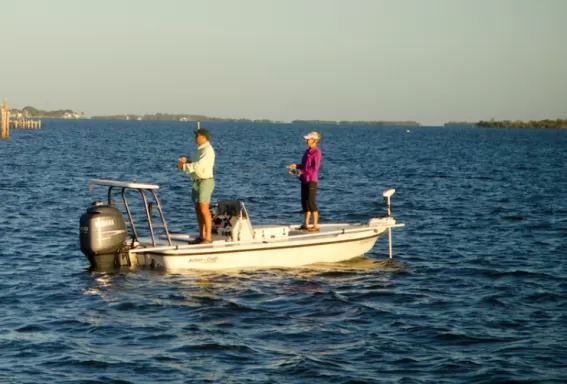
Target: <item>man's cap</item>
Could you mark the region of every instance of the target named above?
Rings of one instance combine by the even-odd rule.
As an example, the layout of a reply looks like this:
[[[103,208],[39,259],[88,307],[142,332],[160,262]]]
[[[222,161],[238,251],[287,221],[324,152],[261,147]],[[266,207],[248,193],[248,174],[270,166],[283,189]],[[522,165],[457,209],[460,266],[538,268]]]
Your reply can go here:
[[[194,131],[195,135],[195,136],[200,135],[204,136],[208,141],[210,138],[210,134],[208,130],[206,129],[201,129]]]
[[[320,134],[317,132],[313,131],[302,137],[306,140],[312,139],[319,140],[320,138]]]

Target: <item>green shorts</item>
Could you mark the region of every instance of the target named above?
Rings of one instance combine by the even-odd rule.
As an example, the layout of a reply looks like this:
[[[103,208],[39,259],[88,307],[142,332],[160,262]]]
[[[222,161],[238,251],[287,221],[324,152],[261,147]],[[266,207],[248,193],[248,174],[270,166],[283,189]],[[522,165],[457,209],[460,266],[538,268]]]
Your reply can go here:
[[[194,181],[192,189],[192,201],[195,203],[210,203],[212,195],[215,185],[214,179],[210,179],[198,180]]]

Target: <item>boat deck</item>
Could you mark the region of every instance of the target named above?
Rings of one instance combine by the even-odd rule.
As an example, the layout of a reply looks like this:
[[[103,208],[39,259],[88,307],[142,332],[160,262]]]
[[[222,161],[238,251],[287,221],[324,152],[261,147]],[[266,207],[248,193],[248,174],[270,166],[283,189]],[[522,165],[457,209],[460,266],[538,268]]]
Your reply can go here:
[[[244,244],[263,243],[269,242],[271,243],[303,241],[313,240],[332,237],[343,234],[354,234],[362,232],[367,232],[371,229],[369,225],[358,223],[332,223],[328,224],[319,224],[319,232],[312,232],[296,229],[302,224],[286,225],[277,225],[273,224],[265,225],[254,225],[254,231],[257,235],[254,239],[241,242],[233,242],[227,235],[212,234],[213,245],[223,245],[229,243],[233,244],[240,243]],[[177,233],[169,233],[174,246],[187,246],[190,241],[197,237],[197,234]],[[167,237],[161,234],[156,241],[156,247],[161,247],[168,246]],[[383,232],[389,226],[398,226],[393,220],[389,225],[373,228],[377,232]],[[205,244],[193,245],[196,247],[206,246]]]
[[[288,236],[279,236],[276,238],[297,237],[305,238],[307,237],[311,238],[312,237],[326,236],[332,233],[342,232],[343,230],[347,231],[364,228],[368,226],[357,223],[345,223],[335,224],[319,224],[319,232],[312,232],[305,230],[300,230],[296,229],[302,224],[288,225],[255,225],[253,230],[260,233],[264,230],[272,232],[286,227]],[[186,243],[197,236],[184,233],[171,233],[170,236],[172,241]],[[224,242],[228,240],[226,235],[213,234],[212,237],[213,242],[221,241]],[[159,240],[166,240],[165,235],[160,235]]]

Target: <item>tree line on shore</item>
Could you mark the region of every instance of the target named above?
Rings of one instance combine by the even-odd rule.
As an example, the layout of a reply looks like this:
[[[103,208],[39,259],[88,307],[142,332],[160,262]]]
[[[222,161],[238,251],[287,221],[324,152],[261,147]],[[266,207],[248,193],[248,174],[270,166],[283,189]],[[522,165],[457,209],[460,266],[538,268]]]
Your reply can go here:
[[[90,117],[91,119],[110,120],[132,120],[155,121],[189,121],[226,122],[249,123],[284,123],[283,121],[279,121],[267,119],[227,118],[213,117],[204,115],[192,114],[177,114],[158,113],[154,114],[146,114],[142,115],[134,114],[100,115]],[[41,110],[27,105],[23,110],[12,109],[11,112],[14,116],[20,114],[26,118],[85,118],[84,113],[77,113],[68,109],[51,111]],[[409,126],[419,126],[420,124],[415,121],[355,121],[345,120],[341,121],[327,120],[293,120],[292,124],[318,124],[341,125],[371,125],[386,126],[390,125]]]
[[[318,124],[341,125],[361,125],[384,126],[419,126],[420,123],[413,121],[360,121],[344,120],[340,121],[326,120],[293,120],[292,123],[295,124]]]
[[[236,122],[239,123],[284,123],[281,121],[277,121],[266,119],[222,118],[195,114],[175,114],[157,113],[153,114],[138,115],[134,114],[126,115],[93,116],[91,119],[120,120],[183,121]],[[510,128],[567,128],[567,119],[557,119],[553,120],[549,119],[524,121],[516,120],[497,120],[492,119],[475,122],[457,121],[449,121],[443,125],[448,126]],[[11,109],[11,116],[21,116],[25,118],[86,118],[83,112],[78,113],[68,109],[49,111],[39,109],[29,106],[27,106],[22,109]],[[354,125],[385,126],[420,126],[419,122],[409,120],[407,121],[362,121],[344,120],[340,121],[328,120],[315,120],[294,120],[290,123],[298,124]]]
[[[443,124],[446,126],[469,126],[483,127],[506,128],[567,128],[567,119],[559,119],[553,120],[549,119],[524,121],[518,120],[496,120],[492,119],[487,121],[483,120],[476,122],[461,122],[453,121]]]
[[[567,128],[567,119],[559,119],[553,120],[549,119],[539,120],[522,121],[518,120],[508,120],[496,121],[492,119],[488,121],[479,121],[475,126],[482,127],[521,128]]]
[[[10,112],[11,116],[15,117],[30,118],[84,118],[84,113],[80,112],[78,113],[73,111],[69,109],[65,109],[50,111],[43,110],[35,108],[31,106],[27,106],[21,109],[10,108]]]
[[[229,118],[220,118],[201,115],[168,114],[156,113],[158,114],[134,115],[122,115],[100,116],[93,116],[92,119],[121,120],[141,120],[188,121],[228,122],[257,123],[283,123],[283,121],[277,121],[266,119]],[[321,120],[293,120],[291,124],[313,124],[344,125],[393,125],[416,126],[421,125],[417,122],[413,121],[343,121]]]
[[[213,117],[202,115],[169,114],[156,113],[158,114],[152,114],[138,115],[134,114],[124,115],[114,115],[92,116],[91,119],[108,120],[128,120],[151,121],[189,121],[194,122],[198,121],[217,122],[229,122],[252,123],[277,123],[279,122],[266,119],[257,119],[257,120],[242,118],[225,118]]]

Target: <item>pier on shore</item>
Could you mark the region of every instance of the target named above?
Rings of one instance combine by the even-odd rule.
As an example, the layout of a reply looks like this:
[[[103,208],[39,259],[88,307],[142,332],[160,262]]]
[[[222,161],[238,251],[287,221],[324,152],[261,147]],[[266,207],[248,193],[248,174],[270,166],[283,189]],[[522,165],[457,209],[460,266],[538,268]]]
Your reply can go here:
[[[9,133],[10,128],[19,129],[41,129],[41,120],[35,120],[18,117],[17,119],[10,120],[10,111],[8,107],[8,103],[7,99],[5,99],[1,109],[0,119],[1,139],[8,139]]]
[[[10,112],[9,112],[7,99],[5,99],[3,105],[1,109],[0,118],[1,138],[6,140],[9,136],[10,120]]]
[[[15,120],[11,120],[9,123],[11,128],[20,129],[40,129],[41,127],[41,120],[19,119]]]

